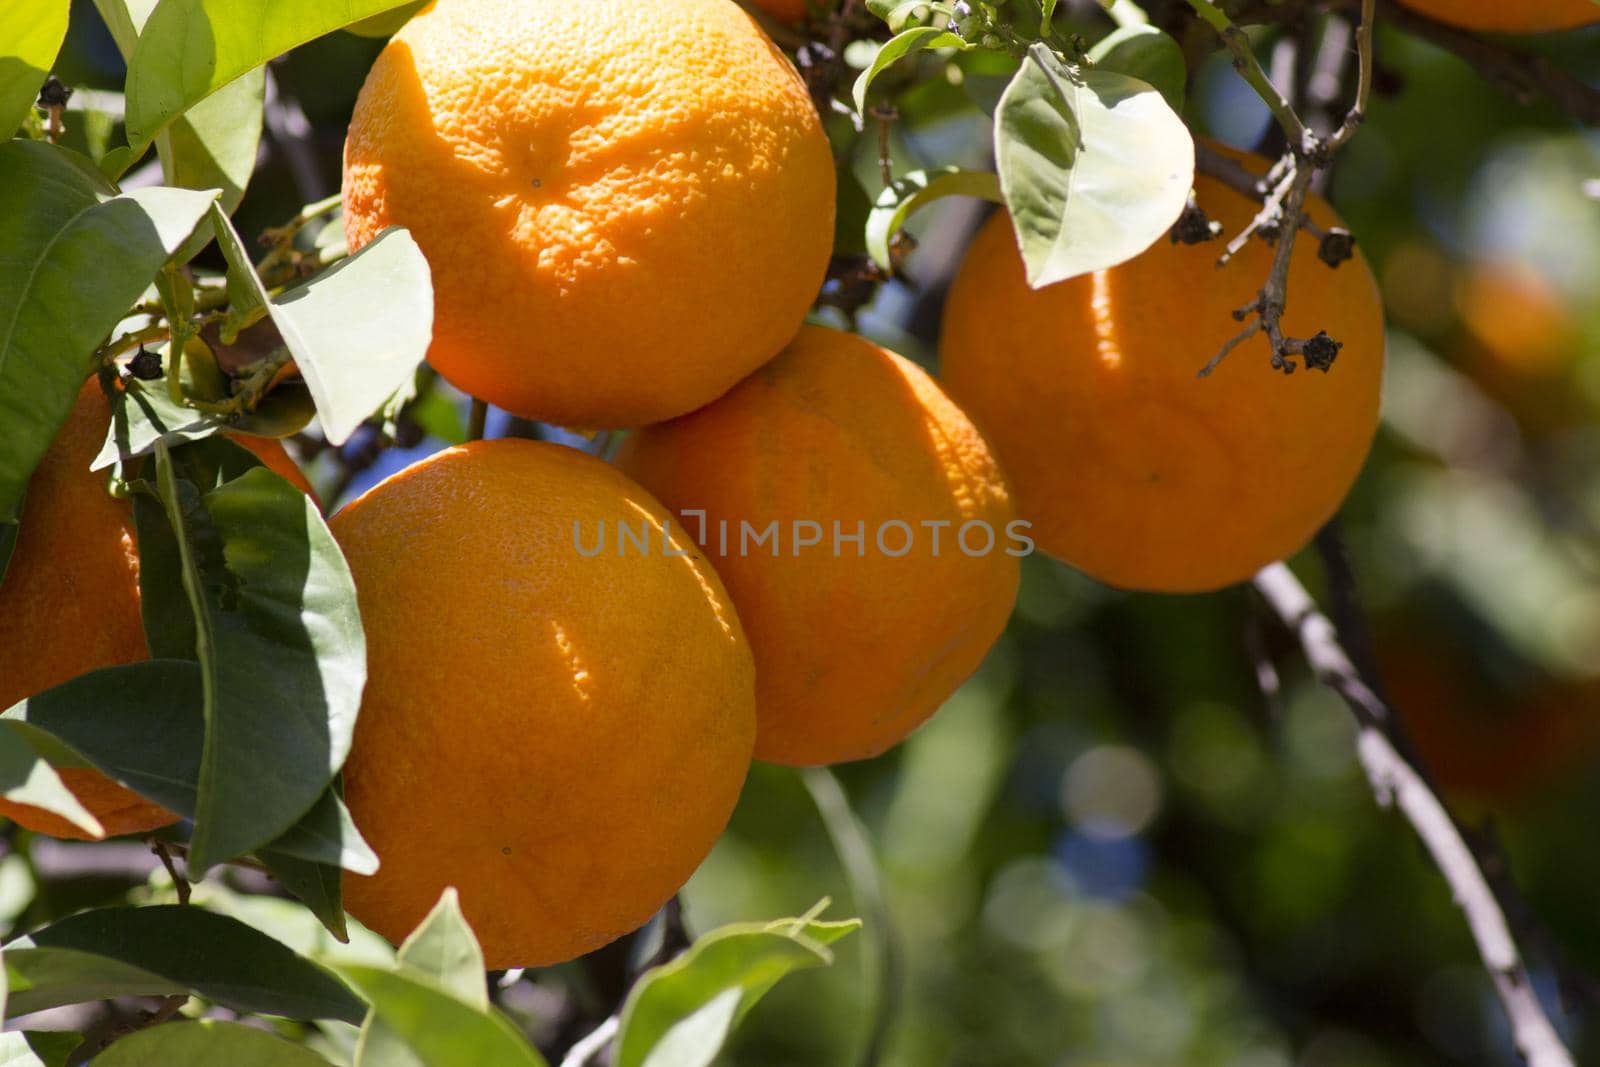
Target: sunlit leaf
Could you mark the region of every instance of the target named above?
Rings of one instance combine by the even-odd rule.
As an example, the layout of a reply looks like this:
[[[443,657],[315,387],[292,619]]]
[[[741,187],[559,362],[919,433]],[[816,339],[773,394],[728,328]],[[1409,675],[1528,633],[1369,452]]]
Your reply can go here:
[[[736,1023],[782,978],[793,971],[830,964],[833,957],[828,945],[860,928],[860,921],[822,922],[807,917],[766,923],[735,924],[707,933],[677,959],[646,972],[633,987],[623,1008],[614,1067],[709,1067]]]
[[[338,969],[367,999],[375,1015],[406,1044],[423,1067],[459,1067],[470,1064],[493,1064],[497,1067],[545,1067],[545,1061],[512,1024],[493,1007],[479,1008],[462,1000],[425,973],[406,967],[395,970],[347,964]]]
[[[127,127],[130,144],[136,147],[149,142],[172,120],[229,83],[291,49],[330,32],[410,2],[406,0],[347,0],[333,5],[322,0],[161,0],[145,23],[129,64],[127,83]]]
[[[1087,57],[1097,69],[1120,73],[1147,83],[1161,92],[1174,112],[1181,113],[1185,101],[1186,67],[1181,46],[1169,35],[1146,22],[1121,27],[1095,44]]]
[[[70,0],[7,0],[0,7],[0,138],[10,138],[27,115],[61,47],[68,25]]]
[[[918,171],[905,175],[883,190],[868,217],[865,228],[867,252],[884,271],[892,270],[890,247],[892,239],[910,215],[926,203],[948,196],[971,196],[998,203],[1001,199],[999,179],[994,173],[963,170],[955,167]]]
[[[427,263],[407,230],[388,228],[358,253],[270,301],[235,232],[213,213],[218,239],[229,262],[228,286],[231,300],[265,307],[290,351],[310,391],[328,441],[339,445],[395,391],[408,385],[425,354],[432,335],[432,285]]]
[[[105,908],[77,914],[8,943],[3,952],[11,996],[6,1011],[13,1017],[57,1006],[121,996],[199,995],[237,1011],[306,1019],[338,1019],[355,1024],[365,1013],[360,1000],[330,974],[271,938],[234,919],[191,906],[163,905],[137,908]]]
[[[455,888],[447,888],[435,906],[401,946],[397,958],[399,963],[436,980],[441,988],[480,1010],[487,1010],[489,1003],[483,956],[477,940],[460,909]],[[355,1067],[410,1067],[423,1064],[403,1038],[373,1013],[369,1013],[356,1048]]]
[[[1114,72],[1069,68],[1042,45],[1035,45],[1003,96],[996,115],[995,146],[1000,181],[1026,267],[1028,283],[1036,288],[1092,271],[1108,268],[1136,256],[1168,231],[1185,206],[1193,178],[1194,148],[1188,129],[1157,91],[1141,81]]]
[[[968,45],[962,38],[944,29],[928,26],[919,26],[902,31],[883,44],[868,67],[859,74],[852,88],[852,97],[858,112],[865,113],[867,93],[876,77],[900,59],[915,52],[940,48],[966,49]]]
[[[150,187],[115,197],[86,158],[43,143],[18,140],[0,144],[0,216],[7,230],[6,254],[0,258],[0,427],[0,515],[10,514],[30,475],[66,417],[90,368],[91,354],[149,284],[165,260],[180,246],[215,198],[213,193]]]
[[[207,1064],[231,1067],[329,1067],[329,1061],[301,1045],[297,1045],[258,1028],[236,1023],[200,1019],[192,1024],[160,1026],[136,1032],[118,1040],[93,1060],[95,1067],[170,1067],[175,1064]]]

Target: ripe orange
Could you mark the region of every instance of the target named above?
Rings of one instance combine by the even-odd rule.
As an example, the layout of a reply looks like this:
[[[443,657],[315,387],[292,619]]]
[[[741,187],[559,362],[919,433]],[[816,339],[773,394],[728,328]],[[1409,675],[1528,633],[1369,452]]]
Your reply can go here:
[[[1436,20],[1470,30],[1509,33],[1530,33],[1571,29],[1600,21],[1600,6],[1590,0],[1402,0],[1405,6]]]
[[[389,224],[408,226],[431,264],[436,308],[430,360],[454,385],[519,415],[590,428],[638,424],[682,414],[715,398],[780,349],[799,324],[822,283],[831,250],[835,182],[830,148],[807,90],[792,65],[733,0],[688,0],[642,4],[621,0],[439,0],[398,32],[373,66],[357,102],[345,148],[344,206],[349,247],[358,249]]]
[[[754,667],[739,621],[716,575],[678,534],[666,548],[667,513],[644,490],[601,461],[573,449],[520,440],[494,440],[448,449],[397,473],[336,514],[331,524],[355,577],[368,646],[368,684],[345,777],[346,801],[383,864],[375,876],[346,878],[345,905],[359,920],[397,942],[420,921],[445,887],[454,884],[491,967],[546,965],[588,952],[639,926],[684,883],[724,828],[748,769],[754,730]]]
[[[1009,218],[998,213],[977,236],[949,293],[941,344],[942,378],[994,445],[1015,487],[1019,509],[1044,551],[1113,586],[1175,592],[1210,590],[1246,579],[1263,565],[1296,552],[1336,510],[1363,463],[1377,425],[1384,342],[1379,290],[1362,255],[1332,270],[1317,259],[1317,242],[1302,233],[1293,251],[1283,327],[1288,336],[1308,337],[1323,329],[1345,345],[1328,374],[1300,367],[1290,376],[1271,368],[1267,341],[1258,334],[1232,351],[1208,379],[1196,374],[1239,327],[1231,312],[1250,301],[1268,274],[1273,248],[1254,240],[1225,267],[1217,268],[1218,242],[1189,246],[1160,241],[1131,262],[1036,290],[1028,289]],[[1209,178],[1196,177],[1199,204],[1232,235],[1247,223],[1259,206]],[[1313,198],[1307,210],[1324,227],[1338,222],[1326,202]]]
[[[625,442],[616,462],[678,513],[718,568],[750,636],[757,666],[757,758],[801,766],[867,758],[897,743],[930,716],[979,664],[1004,627],[1019,584],[1018,542],[1009,537],[1013,513],[1002,475],[981,436],[931,379],[913,364],[852,334],[806,326],[780,355],[712,405],[670,422],[644,428]],[[704,526],[685,512],[691,508],[705,511]]]
[[[88,469],[110,430],[110,406],[97,381],[91,379],[81,390],[74,409],[30,481],[14,551],[0,588],[0,710],[88,671],[149,658],[140,612],[138,555],[130,503],[108,494],[105,473]],[[175,822],[179,816],[138,796],[90,768],[64,768],[59,773],[64,783],[110,836],[143,832]],[[54,837],[84,839],[89,835],[51,812],[0,799],[0,813],[25,827]],[[242,436],[232,438],[309,495],[310,487],[278,441]]]

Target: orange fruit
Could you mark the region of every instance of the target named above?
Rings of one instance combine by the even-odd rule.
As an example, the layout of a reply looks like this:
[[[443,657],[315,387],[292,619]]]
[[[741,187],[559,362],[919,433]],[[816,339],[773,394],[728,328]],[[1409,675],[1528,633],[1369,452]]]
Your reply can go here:
[[[1021,544],[1002,474],[977,430],[927,375],[912,363],[855,335],[809,325],[772,361],[713,404],[681,418],[644,428],[626,439],[616,462],[668,505],[713,560],[750,635],[757,668],[757,758],[786,764],[811,765],[872,757],[895,744],[928,718],[977,667],[1004,627],[1019,584]]]
[[[665,543],[669,516],[644,490],[598,459],[557,445],[506,439],[449,448],[390,477],[339,512],[330,523],[354,575],[367,640],[368,682],[344,779],[346,802],[382,862],[376,876],[345,878],[345,906],[363,923],[398,942],[421,920],[446,886],[455,886],[491,968],[551,964],[590,951],[643,924],[687,879],[723,830],[748,769],[754,730],[754,669],[740,623],[717,577],[680,535]]]
[[[831,152],[814,105],[796,70],[746,13],[730,0],[638,4],[624,0],[440,0],[401,28],[372,67],[355,108],[345,148],[344,205],[349,247],[359,249],[388,225],[408,226],[432,266],[436,313],[429,359],[453,385],[521,416],[586,427],[635,425],[684,413],[713,399],[779,350],[798,326],[820,288],[831,252],[835,182]]]
[[[1323,329],[1345,345],[1327,374],[1300,366],[1291,375],[1272,368],[1266,338],[1259,334],[1236,347],[1207,379],[1196,374],[1240,327],[1231,313],[1251,300],[1268,274],[1274,249],[1254,239],[1222,269],[1215,266],[1221,242],[1181,245],[1164,240],[1122,265],[1034,290],[1027,286],[1010,219],[1001,212],[975,238],[949,294],[941,342],[942,378],[992,442],[1013,482],[1018,508],[1044,551],[1115,587],[1178,592],[1205,591],[1247,579],[1260,567],[1296,552],[1336,510],[1363,464],[1377,425],[1384,342],[1380,293],[1362,255],[1331,269],[1317,258],[1317,241],[1302,232],[1290,260],[1285,336],[1309,337]],[[1242,230],[1259,205],[1209,178],[1196,176],[1199,203],[1229,236]],[[1324,228],[1338,222],[1328,204],[1313,196],[1307,211]]]
[[[149,658],[140,611],[139,562],[130,502],[109,495],[106,472],[89,470],[110,429],[110,405],[97,380],[91,379],[81,390],[73,410],[30,480],[14,551],[0,586],[0,710],[89,671]],[[88,768],[62,768],[59,777],[110,836],[144,832],[175,822],[178,816]],[[0,799],[0,814],[29,829],[60,838],[89,839],[90,835],[49,811]],[[308,494],[311,489],[278,441],[241,436],[232,438]]]
[[[1590,0],[1402,0],[1404,6],[1441,22],[1471,30],[1507,33],[1531,33],[1571,29],[1600,21],[1600,6]]]

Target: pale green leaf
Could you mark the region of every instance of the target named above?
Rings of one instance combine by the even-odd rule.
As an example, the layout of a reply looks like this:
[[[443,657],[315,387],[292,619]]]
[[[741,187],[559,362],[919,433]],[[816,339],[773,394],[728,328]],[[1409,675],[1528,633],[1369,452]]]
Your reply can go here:
[[[69,18],[70,0],[5,0],[0,6],[0,138],[9,138],[23,122],[32,107],[64,40]]]
[[[913,172],[898,179],[881,192],[867,219],[865,230],[867,251],[882,270],[892,270],[890,251],[891,240],[912,213],[927,203],[947,196],[970,196],[999,203],[1001,199],[999,180],[994,173],[962,170],[956,167],[945,167],[940,169]]]
[[[1000,183],[1020,247],[1029,284],[1036,288],[1082,274],[1111,267],[1141,253],[1169,230],[1185,206],[1194,171],[1194,147],[1187,128],[1158,92],[1143,82],[1113,72],[1069,68],[1044,46],[1035,44],[1003,95],[997,112],[994,135]]]

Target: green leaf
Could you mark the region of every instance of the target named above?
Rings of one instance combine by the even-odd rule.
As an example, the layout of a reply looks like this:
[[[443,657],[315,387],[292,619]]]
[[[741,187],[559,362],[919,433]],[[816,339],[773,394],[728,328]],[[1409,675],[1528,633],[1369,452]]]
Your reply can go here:
[[[136,1032],[117,1041],[93,1060],[95,1067],[170,1067],[175,1064],[225,1064],[229,1067],[329,1067],[329,1061],[301,1045],[297,1045],[257,1028],[237,1023],[212,1020],[200,1020],[189,1024],[160,1026]]]
[[[309,388],[328,441],[341,445],[358,426],[398,390],[409,385],[426,352],[432,333],[432,285],[427,263],[407,230],[388,228],[360,252],[270,301],[243,250],[243,245],[230,225],[217,224],[218,238],[230,266],[228,278],[230,297],[265,305]]]
[[[437,981],[440,988],[481,1011],[489,1009],[489,1002],[483,956],[477,940],[460,909],[457,891],[449,886],[430,912],[399,948],[398,963]],[[369,1013],[357,1045],[354,1060],[355,1067],[421,1067],[423,1062],[413,1055],[406,1041],[374,1013]]]
[[[221,189],[217,207],[230,216],[239,205],[255,168],[263,121],[265,93],[265,68],[257,68],[217,92],[195,106],[156,137],[155,143],[162,163],[165,185],[193,189]],[[174,258],[185,263],[211,240],[213,227],[202,225]]]
[[[402,6],[380,15],[374,16],[346,26],[344,30],[358,36],[384,38],[392,36],[426,4],[428,0],[412,0]]]
[[[1019,243],[1030,286],[1037,288],[1085,273],[1105,269],[1138,255],[1169,230],[1186,204],[1194,173],[1194,148],[1188,129],[1159,93],[1143,82],[1110,71],[1070,69],[1043,45],[1035,44],[1001,99],[993,132],[1001,186]]]
[[[342,870],[334,865],[312,861],[264,847],[256,851],[257,858],[282,887],[300,901],[340,943],[349,941],[349,932],[342,904]]]
[[[0,794],[8,801],[35,806],[59,816],[76,827],[96,837],[103,836],[104,830],[99,822],[61,781],[56,771],[38,751],[21,734],[8,730],[0,730]]]
[[[781,978],[794,971],[831,964],[833,955],[827,946],[861,927],[860,921],[822,922],[803,917],[767,923],[734,924],[706,934],[678,958],[648,971],[636,982],[624,1005],[614,1067],[708,1067],[735,1025]]]
[[[0,716],[0,752],[16,737],[59,766],[92,766],[106,776],[185,817],[194,818],[203,740],[202,687],[199,664],[186,659],[158,659],[92,671],[22,702]],[[258,852],[264,863],[282,874],[287,887],[312,906],[326,902],[319,914],[342,937],[342,912],[338,912],[339,866],[370,874],[377,870],[377,858],[360,835],[331,785],[296,826]]]
[[[337,1019],[356,1024],[365,1012],[360,1000],[329,973],[267,936],[237,920],[192,906],[165,905],[137,908],[105,908],[76,914],[8,944],[3,955],[11,989],[7,1012],[13,1017],[57,1006],[127,995],[144,996],[199,995],[236,1011],[305,1019]]]
[[[545,1067],[545,1061],[502,1014],[492,1007],[478,1008],[458,998],[430,976],[409,967],[393,970],[347,963],[338,970],[366,997],[376,1017],[404,1041],[423,1067],[457,1067],[488,1063],[499,1067]]]
[[[158,659],[94,670],[19,703],[0,715],[0,736],[20,736],[58,766],[90,765],[120,784],[184,816],[193,814],[201,746],[201,683],[198,665],[185,660]]]
[[[89,373],[92,353],[195,226],[217,194],[151,187],[115,197],[86,158],[43,143],[19,140],[0,144],[0,215],[7,229],[7,252],[0,260],[0,427],[0,515],[10,513],[35,467],[69,413],[79,388]]]
[[[153,140],[160,154],[165,184],[195,189],[219,188],[221,209],[229,216],[238,207],[255,165],[262,126],[265,89],[265,71],[262,67],[241,77],[179,118]],[[140,34],[157,0],[94,0],[125,62],[131,61]],[[211,227],[200,227],[175,258],[185,263],[211,239]],[[138,154],[125,151],[130,166]],[[120,174],[123,169],[114,167],[110,173]]]
[[[172,446],[209,437],[230,427],[224,418],[207,414],[173,401],[164,382],[133,379],[125,382],[123,391],[112,403],[112,418],[106,441],[90,465],[92,470],[101,470],[120,460],[124,461],[152,453],[158,440]]]
[[[69,0],[8,0],[0,6],[0,138],[10,138],[29,113],[60,49],[68,26],[70,6]]]
[[[71,1055],[83,1043],[83,1035],[69,1031],[13,1031],[0,1034],[0,1067],[65,1067]]]
[[[1159,91],[1173,111],[1181,114],[1185,101],[1186,67],[1181,46],[1169,35],[1147,22],[1121,27],[1098,42],[1086,56],[1097,69],[1120,73],[1147,83]]]
[[[891,271],[890,243],[893,237],[911,214],[926,203],[948,196],[972,196],[998,203],[1001,199],[999,179],[996,174],[945,167],[940,169],[913,172],[902,177],[883,190],[867,219],[865,229],[867,252],[884,271]]]
[[[144,25],[130,61],[127,79],[127,128],[130,145],[137,148],[151,141],[172,120],[228,84],[277,56],[327,33],[394,8],[410,0],[347,0],[333,5],[322,0],[161,0]]]
[[[215,439],[171,453],[159,442],[156,449],[158,490],[178,544],[182,578],[196,626],[196,652],[204,688],[205,739],[189,860],[197,872],[268,842],[289,829],[317,801],[347,755],[365,677],[365,644],[348,569],[315,504],[277,475],[259,466],[214,484],[197,465],[241,448]]]
[[[870,65],[858,75],[851,92],[857,111],[864,114],[866,110],[866,99],[869,88],[878,75],[901,58],[915,52],[940,48],[966,49],[968,45],[962,38],[941,28],[929,26],[918,26],[903,31],[895,35],[880,48]]]
[[[306,814],[284,834],[272,841],[268,847],[279,853],[311,862],[334,865],[361,875],[375,874],[379,866],[378,857],[359,832],[347,807],[334,787],[330,785]]]

